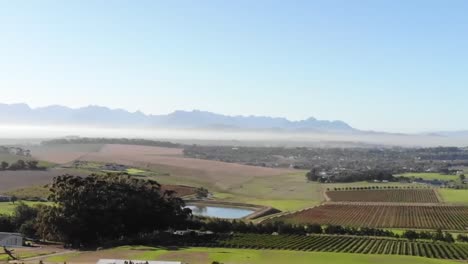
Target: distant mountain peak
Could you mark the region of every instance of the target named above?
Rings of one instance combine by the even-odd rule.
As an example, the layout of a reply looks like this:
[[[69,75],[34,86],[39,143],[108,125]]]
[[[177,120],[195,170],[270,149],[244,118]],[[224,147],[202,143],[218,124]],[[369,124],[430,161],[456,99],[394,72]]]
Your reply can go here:
[[[130,112],[123,109],[111,109],[107,107],[96,105],[91,105],[75,109],[58,105],[54,105],[32,109],[26,104],[0,104],[0,122],[6,123],[23,124],[45,124],[52,125],[56,124],[65,125],[87,125],[113,127],[135,126],[144,127],[189,128],[219,128],[247,130],[267,130],[271,129],[311,131],[322,132],[353,132],[358,131],[342,121],[337,121],[319,120],[313,117],[308,118],[304,120],[292,121],[282,117],[257,116],[253,115],[246,116],[238,115],[234,116],[224,115],[196,109],[190,111],[182,110],[178,110],[166,115],[146,115],[140,111]]]

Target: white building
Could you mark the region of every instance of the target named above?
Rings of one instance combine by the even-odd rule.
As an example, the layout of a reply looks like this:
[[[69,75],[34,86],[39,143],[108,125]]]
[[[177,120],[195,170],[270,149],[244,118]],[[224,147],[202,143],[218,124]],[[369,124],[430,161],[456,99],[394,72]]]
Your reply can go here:
[[[17,233],[10,233],[0,232],[0,247],[22,247],[23,245],[23,238],[21,234]]]
[[[113,259],[101,259],[95,264],[183,264],[182,262],[174,261],[156,261],[136,260],[131,260]]]

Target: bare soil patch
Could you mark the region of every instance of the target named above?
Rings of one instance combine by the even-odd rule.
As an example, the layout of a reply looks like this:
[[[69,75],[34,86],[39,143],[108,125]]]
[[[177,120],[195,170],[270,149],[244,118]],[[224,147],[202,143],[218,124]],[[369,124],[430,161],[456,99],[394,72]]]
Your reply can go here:
[[[224,189],[249,181],[257,177],[267,177],[291,173],[295,171],[288,169],[281,169],[267,168],[230,163],[189,158],[183,157],[181,149],[127,145],[107,145],[98,152],[89,153],[80,158],[80,160],[103,162],[111,162],[145,168],[163,170],[174,176],[201,183],[208,183]]]
[[[53,178],[70,172],[68,170],[60,169],[50,169],[42,171],[38,170],[32,171],[28,170],[22,171],[0,171],[0,192],[4,192],[10,190],[27,187],[35,185],[41,185],[50,184]],[[84,176],[82,175],[77,175],[77,172],[72,174],[79,176]]]
[[[65,164],[73,161],[78,159],[86,154],[99,151],[103,146],[98,144],[65,144],[61,145],[56,145],[44,146],[32,147],[31,150],[32,156],[36,159],[50,162],[58,164]]]

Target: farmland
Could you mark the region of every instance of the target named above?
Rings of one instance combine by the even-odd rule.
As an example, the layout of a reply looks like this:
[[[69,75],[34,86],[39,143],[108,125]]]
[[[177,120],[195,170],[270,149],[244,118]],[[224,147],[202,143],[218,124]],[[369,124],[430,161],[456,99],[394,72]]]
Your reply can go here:
[[[448,203],[464,205],[468,205],[468,190],[464,189],[460,190],[452,189],[439,189],[439,192],[444,202]]]
[[[375,254],[396,255],[404,255],[446,259],[457,259],[464,260],[468,259],[468,244],[433,243],[420,241],[413,241],[394,239],[345,236],[311,236],[289,235],[277,235],[277,236],[257,234],[238,234],[231,237],[225,238],[221,238],[215,241],[215,246],[219,246],[231,248],[266,249],[278,249],[308,251],[334,252],[347,253]]]
[[[390,255],[354,254],[344,253],[318,252],[283,250],[262,250],[227,248],[209,248],[205,247],[179,248],[170,249],[144,246],[123,246],[115,248],[99,251],[91,252],[81,252],[71,253],[59,256],[45,258],[44,261],[48,263],[79,263],[94,264],[98,259],[105,258],[139,259],[150,260],[183,261],[183,263],[198,264],[206,264],[215,261],[232,264],[294,264],[313,263],[317,264],[340,263],[348,263],[352,264],[371,263],[394,264],[392,263],[407,264],[443,264],[456,263],[458,261],[405,256]]]
[[[52,179],[57,176],[67,173],[71,172],[79,176],[86,175],[74,171],[59,169],[49,169],[47,170],[31,170],[9,171],[0,171],[0,193],[11,190],[21,188],[29,187],[33,185],[43,185],[51,183]]]
[[[55,145],[45,145],[30,147],[33,158],[58,164],[64,164],[78,159],[82,156],[90,153],[99,151],[103,146],[102,144],[72,144],[62,145],[59,144]]]
[[[468,207],[458,206],[411,205],[401,205],[384,203],[376,204],[350,204],[329,203],[314,208],[296,212],[274,219],[274,221],[282,221],[290,223],[307,223],[332,224],[361,227],[362,226],[384,228],[410,228],[433,229],[441,228],[448,230],[465,230],[468,225]]]
[[[18,204],[19,203],[12,204],[14,203],[8,202],[0,202],[0,214],[9,214],[13,213],[14,209]],[[30,206],[32,206],[40,204],[50,204],[48,203],[40,202],[36,202],[24,201],[24,203]]]
[[[331,201],[342,202],[386,202],[409,203],[438,203],[439,201],[437,195],[433,189],[394,189],[390,190],[355,190],[333,191],[327,191],[326,194],[329,197]]]
[[[293,172],[292,170],[282,169],[275,169],[258,167],[229,163],[188,158],[184,158],[182,154],[182,149],[125,145],[105,145],[99,152],[89,153],[81,157],[80,160],[104,162],[113,162],[126,165],[169,172],[171,176],[175,176],[190,181],[199,182],[199,185],[209,183],[215,187],[223,189],[238,185],[258,177],[269,177]]]
[[[286,169],[267,168],[215,161],[190,158],[184,157],[182,148],[173,148],[133,145],[104,145],[78,146],[77,153],[73,153],[74,144],[55,145],[32,148],[33,157],[39,152],[38,158],[58,162],[58,158],[63,154],[68,159],[63,159],[65,166],[69,166],[74,159],[85,161],[89,164],[101,164],[108,163],[121,164],[147,172],[148,178],[163,184],[180,185],[185,185],[197,187],[202,186],[214,193],[216,199],[229,201],[271,206],[283,210],[295,210],[319,204],[323,199],[320,185],[316,183],[306,184],[305,171]],[[88,174],[95,171],[80,167],[77,171],[81,174]],[[48,155],[49,150],[52,154]]]

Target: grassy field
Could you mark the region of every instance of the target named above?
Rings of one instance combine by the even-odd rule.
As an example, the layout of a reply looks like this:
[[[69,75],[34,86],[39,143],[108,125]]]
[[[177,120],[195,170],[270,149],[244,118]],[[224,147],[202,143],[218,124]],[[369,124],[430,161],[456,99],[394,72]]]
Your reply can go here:
[[[35,197],[40,198],[47,199],[50,193],[49,187],[45,185],[34,185],[32,186],[15,189],[8,191],[3,192],[3,194],[11,196],[15,196],[20,199],[26,199]]]
[[[14,204],[10,202],[0,202],[0,214],[12,214],[14,210],[14,208],[20,203],[18,202],[14,203]],[[45,202],[36,202],[24,201],[25,204],[32,206],[39,204],[49,204],[51,203]]]
[[[458,180],[460,176],[456,175],[448,175],[437,173],[404,173],[406,174],[396,175],[398,176],[413,177],[417,178],[421,178],[425,180]]]
[[[20,258],[23,259],[49,255],[63,251],[63,250],[57,248],[45,247],[47,248],[40,247],[42,248],[31,248],[25,247],[23,248],[15,248],[14,250],[14,254]],[[5,262],[8,260],[8,256],[5,254],[0,254],[0,262]],[[0,249],[0,253],[3,253],[3,249]]]
[[[468,205],[468,190],[445,189],[439,189],[439,193],[444,202],[449,203],[465,205]]]
[[[100,258],[117,258],[141,260],[154,260],[181,261],[185,263],[196,264],[205,264],[217,261],[227,264],[298,264],[309,263],[320,264],[337,263],[358,264],[372,263],[391,264],[395,263],[402,264],[439,264],[458,263],[454,261],[439,260],[417,257],[385,255],[374,255],[354,254],[292,251],[282,250],[260,250],[238,249],[212,248],[187,248],[175,250],[171,250],[141,246],[125,246],[112,249],[94,252],[72,253],[64,255],[47,258],[43,261],[55,263],[94,263]]]
[[[219,192],[215,192],[215,198],[221,200],[269,206],[276,208],[282,211],[292,211],[316,205],[320,203],[324,200],[322,193],[322,186],[317,183],[306,183],[305,172],[298,172],[290,174],[276,176],[272,179],[268,178],[256,178],[237,186]]]

